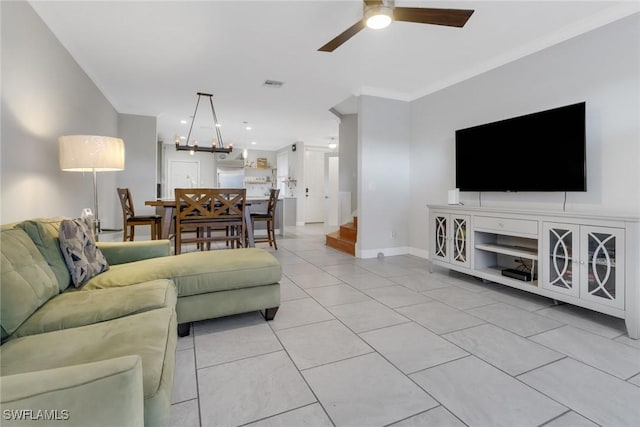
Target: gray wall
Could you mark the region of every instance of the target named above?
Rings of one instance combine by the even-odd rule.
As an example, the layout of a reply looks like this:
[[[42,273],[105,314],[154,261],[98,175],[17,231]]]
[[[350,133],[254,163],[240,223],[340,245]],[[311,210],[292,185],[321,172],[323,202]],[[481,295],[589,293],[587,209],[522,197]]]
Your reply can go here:
[[[364,258],[375,257],[379,251],[386,255],[408,253],[409,231],[407,220],[409,216],[410,184],[409,180],[411,123],[410,103],[368,96],[359,96],[358,133],[358,240],[356,248],[356,255]]]
[[[153,212],[152,208],[144,207],[144,201],[156,197],[156,118],[118,113],[33,10],[27,2],[1,2],[2,33],[2,99],[1,186],[2,196],[1,219],[2,223],[36,217],[59,216],[79,216],[84,207],[93,207],[92,175],[88,173],[63,172],[59,170],[57,137],[68,134],[91,134],[122,137],[125,143],[125,171],[97,173],[100,214],[103,228],[122,228],[122,214],[116,191],[116,187],[128,187],[132,190],[137,213]]]
[[[411,153],[411,248],[417,255],[426,255],[428,245],[427,203],[447,204],[447,190],[455,187],[454,131],[458,129],[586,100],[588,192],[572,192],[567,194],[566,211],[640,215],[640,15],[636,14],[557,45],[412,102],[411,107],[412,134]],[[529,209],[562,210],[564,193],[486,193],[481,194],[483,206]],[[562,167],[562,159],[550,159],[545,165],[531,165],[530,174],[553,173],[553,168]],[[465,205],[478,206],[478,192],[462,192],[461,200]]]
[[[340,117],[339,132],[339,191],[342,193],[350,193],[350,210],[353,211],[357,210],[357,156],[358,132],[358,114],[347,114]],[[347,212],[347,216],[340,218],[340,224],[350,220],[351,212]]]
[[[143,201],[156,199],[156,178],[157,168],[156,164],[157,138],[157,117],[125,114],[118,114],[118,128],[120,137],[125,141],[126,152],[125,163],[125,170],[117,174],[117,186],[122,187],[128,187],[132,193],[135,211],[139,215],[151,214],[155,213],[155,208],[145,206]],[[122,221],[121,209],[118,203],[116,218]],[[119,222],[117,228],[122,227]],[[116,196],[115,190],[112,195]]]
[[[5,223],[40,216],[79,216],[83,207],[93,207],[93,191],[91,174],[63,172],[59,169],[57,137],[67,134],[91,134],[118,136],[118,113],[26,2],[1,2],[2,123],[1,160],[1,187],[2,201],[0,222]],[[101,214],[105,224],[114,223],[113,210],[107,206],[114,201],[116,178],[120,172],[99,173]]]

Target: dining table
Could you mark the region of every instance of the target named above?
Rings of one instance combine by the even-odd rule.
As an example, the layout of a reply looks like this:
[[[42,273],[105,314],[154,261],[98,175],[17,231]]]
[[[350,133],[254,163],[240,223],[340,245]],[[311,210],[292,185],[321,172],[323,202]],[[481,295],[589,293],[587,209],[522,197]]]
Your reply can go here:
[[[169,239],[174,216],[174,212],[176,205],[175,198],[156,198],[158,199],[145,201],[145,206],[152,206],[158,208],[162,208],[162,214],[161,239]],[[246,225],[248,247],[255,247],[255,242],[253,232],[253,225],[251,220],[250,211],[251,202],[249,200],[245,200],[245,205],[244,214]]]

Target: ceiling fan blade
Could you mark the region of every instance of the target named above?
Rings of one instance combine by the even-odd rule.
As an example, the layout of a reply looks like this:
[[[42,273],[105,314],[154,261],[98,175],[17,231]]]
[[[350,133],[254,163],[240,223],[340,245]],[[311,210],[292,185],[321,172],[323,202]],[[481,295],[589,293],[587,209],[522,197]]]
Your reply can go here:
[[[320,48],[319,47],[318,51],[329,52],[333,51],[344,43],[364,28],[365,24],[363,20],[360,20],[353,25]]]
[[[397,7],[394,10],[394,20],[399,21],[458,27],[463,27],[475,10],[453,9]]]

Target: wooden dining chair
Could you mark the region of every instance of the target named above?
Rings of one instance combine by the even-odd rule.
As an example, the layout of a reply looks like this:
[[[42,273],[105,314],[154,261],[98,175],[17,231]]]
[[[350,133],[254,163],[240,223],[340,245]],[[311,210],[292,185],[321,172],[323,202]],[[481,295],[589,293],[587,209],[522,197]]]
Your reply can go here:
[[[175,193],[176,211],[175,218],[175,254],[180,254],[184,243],[195,243],[204,249],[205,243],[209,249],[212,242],[224,241],[230,244],[231,248],[243,246],[246,226],[244,214],[246,206],[246,189],[202,188],[176,188]],[[193,230],[195,226],[199,231],[194,238],[184,234],[186,230]],[[225,234],[215,234],[221,231]]]
[[[159,239],[161,235],[162,217],[159,215],[150,215],[140,216],[135,214],[132,196],[129,188],[117,188],[117,193],[121,204],[123,219],[123,241],[133,241],[135,233],[135,226],[151,226],[151,239],[154,240]]]
[[[254,242],[267,242],[277,250],[277,246],[275,234],[275,212],[280,190],[278,189],[270,189],[270,194],[268,202],[267,211],[263,213],[261,212],[251,213],[250,215],[252,223],[252,228],[254,231]],[[266,222],[267,236],[265,237],[255,237],[255,221],[262,221]]]

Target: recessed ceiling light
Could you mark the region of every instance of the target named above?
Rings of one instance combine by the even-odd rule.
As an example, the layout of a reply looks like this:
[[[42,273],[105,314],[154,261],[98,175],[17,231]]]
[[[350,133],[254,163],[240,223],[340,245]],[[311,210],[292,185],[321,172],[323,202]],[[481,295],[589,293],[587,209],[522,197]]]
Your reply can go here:
[[[184,140],[187,138],[184,136],[180,136],[180,140]]]
[[[332,142],[328,144],[328,147],[331,149],[335,149],[337,146],[338,145],[334,142]]]
[[[251,144],[251,145],[255,145],[258,143],[256,141],[252,141]]]
[[[216,123],[215,126],[219,128],[221,127],[221,124],[220,123]]]
[[[249,131],[250,130],[252,130],[252,127],[248,125],[244,128]]]
[[[269,87],[276,88],[280,88],[285,83],[281,81],[267,79],[267,80],[264,81],[263,85]]]
[[[184,120],[180,120],[180,123],[183,124],[187,124],[188,122],[189,121],[182,119]]]

